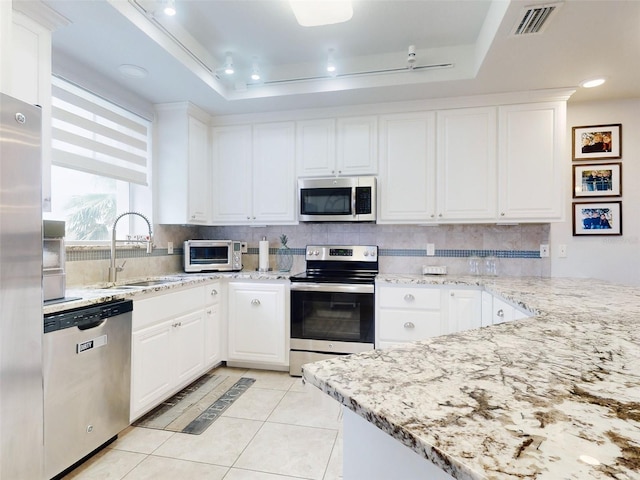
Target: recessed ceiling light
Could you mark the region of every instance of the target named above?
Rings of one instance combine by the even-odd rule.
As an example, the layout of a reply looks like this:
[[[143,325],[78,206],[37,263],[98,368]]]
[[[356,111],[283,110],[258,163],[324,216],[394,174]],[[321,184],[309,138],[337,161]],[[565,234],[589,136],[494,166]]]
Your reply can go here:
[[[579,85],[582,87],[587,88],[591,88],[599,86],[605,83],[605,79],[603,78],[595,78],[597,79],[592,79],[584,81]]]
[[[225,74],[230,75],[234,73],[233,61],[232,56],[229,52],[228,54],[227,52],[225,61],[224,70]]]
[[[148,74],[147,70],[139,66],[130,64],[123,64],[118,67],[119,72],[124,76],[131,78],[142,79],[140,78],[145,78]]]

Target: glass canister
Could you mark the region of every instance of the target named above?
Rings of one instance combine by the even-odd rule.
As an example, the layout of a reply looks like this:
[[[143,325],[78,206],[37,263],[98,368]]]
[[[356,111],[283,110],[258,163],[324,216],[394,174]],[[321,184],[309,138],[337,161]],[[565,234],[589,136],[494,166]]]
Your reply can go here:
[[[484,258],[484,274],[488,276],[498,276],[498,260],[496,256],[491,255]]]
[[[480,257],[476,256],[470,256],[468,260],[468,272],[470,275],[477,276],[481,274],[481,261]]]

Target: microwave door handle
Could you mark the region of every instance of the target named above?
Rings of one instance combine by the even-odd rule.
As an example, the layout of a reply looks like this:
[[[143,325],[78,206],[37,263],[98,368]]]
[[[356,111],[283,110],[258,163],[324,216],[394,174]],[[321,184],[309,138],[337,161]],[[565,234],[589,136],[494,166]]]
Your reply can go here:
[[[354,218],[357,216],[356,213],[356,187],[352,188],[352,214]]]

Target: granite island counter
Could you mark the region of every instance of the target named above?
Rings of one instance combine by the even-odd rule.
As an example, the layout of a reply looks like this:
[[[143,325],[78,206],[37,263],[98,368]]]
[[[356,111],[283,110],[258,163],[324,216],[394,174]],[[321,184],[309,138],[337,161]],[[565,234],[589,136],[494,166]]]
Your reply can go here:
[[[420,474],[392,478],[521,479],[640,479],[640,288],[623,286],[589,279],[436,277],[380,275],[379,282],[445,285],[478,285],[535,313],[535,317],[421,341],[416,343],[318,362],[304,366],[303,378],[345,405],[345,480],[387,478],[384,465],[406,465],[396,457],[384,458],[374,447],[376,434],[400,441],[392,442],[433,469],[435,465],[442,475]],[[359,459],[349,458],[352,445],[364,444],[364,462],[379,463],[366,477],[352,475]],[[376,429],[354,440],[354,419]]]

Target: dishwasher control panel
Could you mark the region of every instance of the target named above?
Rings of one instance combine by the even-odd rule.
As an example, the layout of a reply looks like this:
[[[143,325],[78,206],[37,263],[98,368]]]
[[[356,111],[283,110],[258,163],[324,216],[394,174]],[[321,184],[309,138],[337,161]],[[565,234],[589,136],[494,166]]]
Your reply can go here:
[[[49,314],[44,316],[44,334],[68,328],[76,327],[83,329],[99,322],[105,319],[126,313],[133,310],[133,304],[132,300],[121,300],[117,301],[98,305]]]

